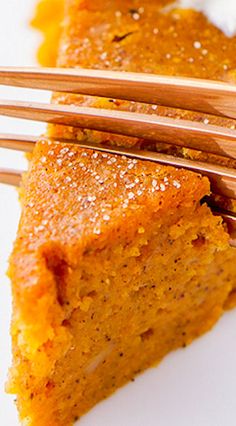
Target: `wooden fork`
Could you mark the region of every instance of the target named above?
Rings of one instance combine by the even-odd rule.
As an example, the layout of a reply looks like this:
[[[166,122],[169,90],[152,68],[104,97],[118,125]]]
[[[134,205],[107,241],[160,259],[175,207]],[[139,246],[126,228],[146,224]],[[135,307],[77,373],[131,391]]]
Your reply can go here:
[[[77,69],[0,68],[0,84],[7,85],[95,96],[139,102],[156,105],[161,105],[236,119],[236,86],[231,84],[207,80],[160,76],[147,74]],[[85,128],[140,138],[158,143],[158,141],[222,156],[236,160],[236,130],[208,124],[159,116],[155,114],[143,114],[114,110],[74,106],[12,101],[0,101],[0,114],[8,116]],[[236,169],[179,158],[153,152],[100,145],[65,140],[69,143],[76,143],[80,146],[157,162],[177,167],[186,168],[200,173],[209,177],[214,192],[229,198],[236,199]],[[0,147],[26,151],[31,150],[37,138],[26,136],[0,135]],[[5,183],[18,184],[20,179],[20,172],[8,170],[0,170],[0,181]],[[234,239],[235,238],[236,216],[231,212],[224,212],[218,209],[217,213],[223,215],[229,226]]]

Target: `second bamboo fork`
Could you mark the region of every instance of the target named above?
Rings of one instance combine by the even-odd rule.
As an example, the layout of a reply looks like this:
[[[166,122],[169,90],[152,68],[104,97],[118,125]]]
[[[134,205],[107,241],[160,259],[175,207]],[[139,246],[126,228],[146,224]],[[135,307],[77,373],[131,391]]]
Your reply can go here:
[[[186,109],[228,118],[236,119],[236,85],[206,80],[160,76],[146,74],[76,69],[0,68],[0,84],[73,93],[154,104],[159,104],[176,108]],[[149,141],[164,142],[177,146],[189,148],[236,160],[236,130],[192,121],[176,119],[154,115],[86,107],[34,103],[11,101],[0,101],[0,114],[13,117],[62,124],[71,126],[136,137]],[[170,156],[149,151],[131,150],[87,143],[81,143],[66,140],[66,142],[77,143],[83,147],[129,156],[193,170],[209,177],[214,192],[232,199],[236,199],[236,173],[234,169]],[[25,151],[31,150],[36,140],[32,137],[5,135],[0,135],[0,146]],[[21,177],[18,172],[6,170],[0,170],[0,181],[7,183],[17,183]],[[226,220],[235,226],[236,218],[232,212],[228,213],[218,212],[224,214]]]

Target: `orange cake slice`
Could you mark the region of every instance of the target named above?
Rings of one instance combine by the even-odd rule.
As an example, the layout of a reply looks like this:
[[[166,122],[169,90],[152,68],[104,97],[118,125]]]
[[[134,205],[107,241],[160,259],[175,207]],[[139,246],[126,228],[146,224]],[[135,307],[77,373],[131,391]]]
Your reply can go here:
[[[211,328],[222,313],[236,285],[235,252],[229,245],[229,237],[221,218],[214,216],[202,199],[211,192],[208,179],[193,173],[152,163],[80,149],[75,145],[60,143],[60,138],[71,137],[127,145],[144,145],[145,141],[53,125],[48,133],[59,141],[42,138],[36,145],[29,170],[22,183],[22,214],[17,237],[10,263],[13,297],[12,339],[13,343],[13,364],[10,374],[9,391],[17,394],[17,405],[22,423],[29,426],[69,426],[96,403],[133,378],[135,374],[158,362],[171,350],[186,346],[195,338]],[[96,0],[65,0],[64,21],[58,57],[58,66],[103,68],[220,78],[230,78],[236,62],[234,51],[235,40],[228,39],[197,13],[175,10],[164,14],[163,7],[169,2],[152,0]],[[54,102],[73,103],[177,115],[176,111],[131,103],[69,95],[54,95]],[[195,48],[194,43],[201,35],[202,49],[208,50],[209,56]],[[59,33],[58,25],[54,25],[55,34]],[[226,48],[218,49],[219,43]],[[49,41],[54,37],[51,31]]]

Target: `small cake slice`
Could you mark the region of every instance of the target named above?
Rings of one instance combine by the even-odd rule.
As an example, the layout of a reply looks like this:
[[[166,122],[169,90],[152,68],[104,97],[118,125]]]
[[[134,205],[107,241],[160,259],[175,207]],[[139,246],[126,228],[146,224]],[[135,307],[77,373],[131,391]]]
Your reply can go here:
[[[16,393],[21,418],[29,425],[46,426],[69,425],[97,402],[108,395],[143,369],[157,362],[169,351],[187,344],[212,326],[222,312],[222,307],[232,287],[233,265],[233,253],[228,247],[228,237],[219,217],[214,217],[207,205],[201,205],[201,199],[210,191],[207,179],[195,174],[144,162],[79,149],[73,146],[40,141],[35,149],[30,171],[24,182],[23,211],[17,239],[11,261],[11,276],[13,285],[14,305],[12,332],[13,338],[14,366],[12,370],[11,391]]]
[[[193,173],[147,162],[80,149],[76,145],[59,143],[62,136],[95,141],[139,146],[147,142],[84,130],[53,126],[49,134],[58,140],[42,139],[36,145],[29,170],[22,184],[22,214],[17,237],[10,264],[13,293],[13,317],[12,321],[13,361],[8,390],[17,394],[17,403],[21,420],[28,426],[69,426],[96,403],[133,378],[135,374],[158,362],[171,350],[187,345],[196,337],[211,328],[221,314],[236,284],[235,251],[229,247],[229,237],[220,217],[215,216],[202,200],[211,191],[208,179]],[[200,14],[189,12],[164,13],[163,7],[168,1],[132,0],[65,0],[64,25],[58,58],[58,66],[103,68],[220,78],[226,72],[220,63],[228,57],[232,69],[235,64],[234,43],[209,24]],[[54,95],[54,102],[76,103],[157,113],[156,109],[143,105],[68,95]],[[208,56],[204,53],[201,60],[193,44],[200,33],[204,39],[204,47],[215,51]],[[158,108],[159,113],[177,115],[176,111]],[[220,43],[226,47],[223,51],[215,48]]]

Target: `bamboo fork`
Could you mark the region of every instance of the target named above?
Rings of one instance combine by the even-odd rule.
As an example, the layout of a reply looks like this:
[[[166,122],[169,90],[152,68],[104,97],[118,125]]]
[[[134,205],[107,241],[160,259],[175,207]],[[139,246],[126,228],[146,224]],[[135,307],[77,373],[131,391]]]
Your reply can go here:
[[[150,74],[84,69],[78,68],[74,69],[62,68],[34,68],[0,67],[0,84],[21,87],[70,93],[77,93],[87,95],[141,102],[152,104],[158,104],[188,110],[193,110],[216,115],[236,118],[236,86],[228,83],[200,79],[162,76]]]
[[[236,86],[219,82],[173,77],[163,77],[147,74],[92,70],[47,68],[43,69],[5,68],[0,68],[0,84],[40,89],[107,97],[114,99],[119,98],[153,104],[159,104],[209,113],[216,115],[236,118]],[[105,109],[36,103],[11,101],[0,101],[0,114],[13,117],[60,124],[137,137],[147,140],[160,141],[175,145],[236,159],[236,134],[234,130],[218,126],[184,120],[179,120],[167,117]]]
[[[93,70],[72,69],[0,68],[0,84],[31,88],[83,94],[93,96],[97,96],[163,105],[197,111],[224,117],[236,118],[236,86],[219,82],[144,74]],[[95,108],[11,101],[0,101],[0,114],[13,117],[56,123],[72,126],[137,137],[145,140],[160,141],[223,156],[229,158],[236,159],[236,131],[222,127],[184,120],[180,120],[154,115]],[[213,191],[226,197],[236,199],[236,171],[229,168],[183,159],[148,151],[132,150],[119,147],[111,147],[89,143],[81,143],[66,140],[67,143],[76,143],[81,147],[130,156],[144,160],[148,160],[177,167],[186,168],[203,174],[209,177]],[[32,137],[5,135],[0,135],[0,147],[28,151],[32,150],[36,138]],[[230,244],[236,244],[236,216],[232,213],[217,210],[217,214],[221,214],[229,225],[233,239]],[[0,174],[0,181],[12,184],[18,184],[20,179],[20,172],[1,169]]]

